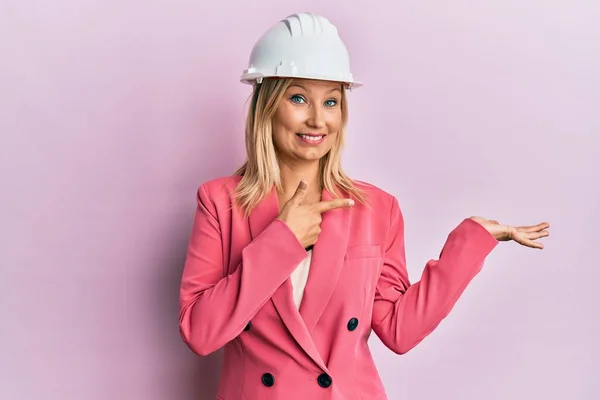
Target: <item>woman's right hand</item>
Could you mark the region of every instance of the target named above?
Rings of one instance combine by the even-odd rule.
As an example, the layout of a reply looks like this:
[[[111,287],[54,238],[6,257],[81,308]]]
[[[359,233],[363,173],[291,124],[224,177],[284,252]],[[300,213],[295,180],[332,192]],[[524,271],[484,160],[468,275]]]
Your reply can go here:
[[[332,209],[352,207],[355,202],[351,199],[334,199],[326,201],[322,201],[314,204],[304,205],[301,203],[306,193],[307,183],[301,180],[294,194],[283,207],[278,217],[282,221],[286,224],[295,235],[304,248],[315,244],[321,231],[320,225],[322,220],[321,214]]]

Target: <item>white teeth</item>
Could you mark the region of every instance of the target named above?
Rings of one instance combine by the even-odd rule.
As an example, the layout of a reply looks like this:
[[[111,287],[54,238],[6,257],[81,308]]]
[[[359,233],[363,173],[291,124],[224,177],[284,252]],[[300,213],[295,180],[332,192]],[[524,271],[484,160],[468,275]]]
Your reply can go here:
[[[322,135],[320,136],[314,136],[304,135],[300,135],[302,138],[311,141],[315,141],[315,142],[320,140],[324,137]]]

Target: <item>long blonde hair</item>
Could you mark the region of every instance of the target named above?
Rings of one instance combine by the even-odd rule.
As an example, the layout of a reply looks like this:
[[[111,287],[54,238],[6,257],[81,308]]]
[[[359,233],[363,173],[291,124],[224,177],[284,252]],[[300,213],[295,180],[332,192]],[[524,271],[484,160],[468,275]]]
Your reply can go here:
[[[285,92],[293,80],[288,78],[269,78],[254,86],[246,119],[245,139],[247,159],[244,163],[233,175],[242,177],[236,188],[235,203],[243,209],[246,215],[263,199],[268,195],[274,186],[278,190],[282,190],[280,171],[272,135],[272,119]],[[358,202],[365,203],[365,193],[355,186],[352,180],[343,171],[341,167],[341,155],[345,137],[345,130],[348,118],[348,108],[345,88],[342,88],[341,106],[342,116],[342,123],[335,142],[330,151],[320,160],[320,176],[323,187],[335,197],[340,198],[339,189],[343,190]]]

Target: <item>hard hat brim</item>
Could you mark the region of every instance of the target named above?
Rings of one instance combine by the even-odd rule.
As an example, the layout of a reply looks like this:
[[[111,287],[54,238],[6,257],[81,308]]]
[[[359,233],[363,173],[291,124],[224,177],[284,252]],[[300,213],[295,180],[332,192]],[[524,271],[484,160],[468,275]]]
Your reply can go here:
[[[301,79],[314,80],[334,82],[338,82],[345,85],[350,90],[358,88],[364,85],[362,82],[356,81],[341,80],[333,77],[302,75],[266,75],[258,73],[248,73],[250,74],[245,74],[240,77],[240,82],[245,84],[252,85],[256,83],[260,84],[262,80],[267,78],[282,79]]]

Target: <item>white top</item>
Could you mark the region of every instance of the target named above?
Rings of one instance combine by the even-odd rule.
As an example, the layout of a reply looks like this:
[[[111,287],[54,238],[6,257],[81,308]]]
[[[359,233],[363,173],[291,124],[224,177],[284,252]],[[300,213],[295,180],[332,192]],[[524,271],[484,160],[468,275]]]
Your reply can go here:
[[[296,306],[299,309],[308,277],[312,256],[312,249],[307,252],[307,256],[296,268],[291,275],[291,281],[293,289],[293,299]]]

